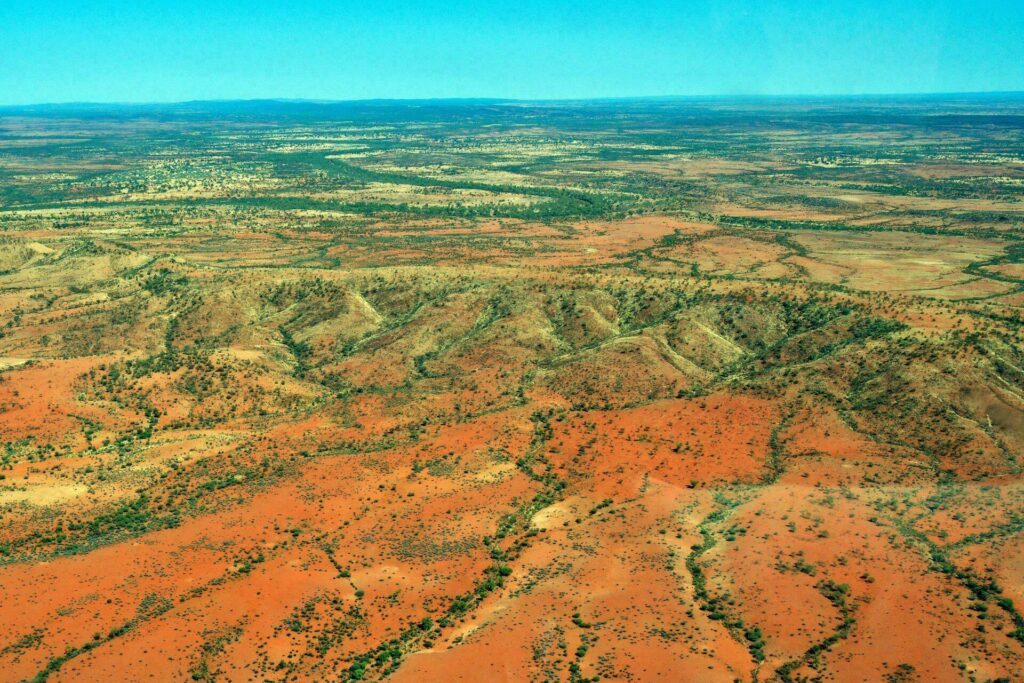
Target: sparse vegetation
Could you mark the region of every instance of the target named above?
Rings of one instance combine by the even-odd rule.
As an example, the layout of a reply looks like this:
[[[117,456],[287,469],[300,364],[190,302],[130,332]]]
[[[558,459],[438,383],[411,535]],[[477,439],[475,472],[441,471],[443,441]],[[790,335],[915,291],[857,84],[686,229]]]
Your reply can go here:
[[[515,677],[559,681],[678,679],[699,671],[716,680],[1017,680],[1024,655],[1019,542],[1024,529],[1024,324],[1024,147],[1015,98],[949,100],[364,104],[250,103],[248,111],[146,110],[0,112],[0,565],[4,588],[0,668],[10,680],[87,679],[86,670],[144,679],[155,661],[175,680],[468,680]]]

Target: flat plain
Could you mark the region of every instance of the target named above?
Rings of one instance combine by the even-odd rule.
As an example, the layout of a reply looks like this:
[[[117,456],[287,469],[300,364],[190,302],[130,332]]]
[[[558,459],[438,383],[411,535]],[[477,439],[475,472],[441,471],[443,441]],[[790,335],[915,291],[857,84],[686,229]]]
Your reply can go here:
[[[0,109],[0,678],[4,680],[787,681],[1024,681],[1024,100],[1019,95],[901,99],[669,100],[579,102],[246,102],[112,107],[95,105]]]

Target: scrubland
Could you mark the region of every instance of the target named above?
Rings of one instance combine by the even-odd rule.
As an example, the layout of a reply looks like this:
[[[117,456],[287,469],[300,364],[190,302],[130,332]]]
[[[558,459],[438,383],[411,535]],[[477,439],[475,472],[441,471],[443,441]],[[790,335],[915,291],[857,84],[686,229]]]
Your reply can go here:
[[[0,109],[0,676],[3,680],[790,681],[1007,681],[1024,676],[1024,100],[978,99],[353,104],[255,103]]]

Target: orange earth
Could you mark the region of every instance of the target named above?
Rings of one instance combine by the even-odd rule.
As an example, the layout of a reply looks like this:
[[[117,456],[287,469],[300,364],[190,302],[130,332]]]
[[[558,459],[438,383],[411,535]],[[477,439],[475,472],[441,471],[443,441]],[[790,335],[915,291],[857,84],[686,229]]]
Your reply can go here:
[[[843,130],[848,150],[832,153],[825,123],[785,110],[802,136],[767,129],[770,153],[739,145],[754,135],[730,119],[701,129],[718,152],[678,149],[652,159],[638,142],[557,120],[463,128],[457,145],[447,124],[248,122],[1,117],[0,169],[10,180],[0,210],[0,677],[12,681],[217,680],[573,681],[1024,681],[1024,336],[1021,267],[1024,212],[1003,185],[965,190],[960,179],[1018,177],[1015,162],[977,161],[953,142],[994,133],[967,129],[938,140],[919,130],[920,145],[945,145],[930,164],[917,155],[884,167],[848,162],[851,148],[865,160],[904,144],[882,127]],[[626,133],[659,145],[674,123],[647,111],[627,114]],[[70,134],[90,146],[48,153]]]

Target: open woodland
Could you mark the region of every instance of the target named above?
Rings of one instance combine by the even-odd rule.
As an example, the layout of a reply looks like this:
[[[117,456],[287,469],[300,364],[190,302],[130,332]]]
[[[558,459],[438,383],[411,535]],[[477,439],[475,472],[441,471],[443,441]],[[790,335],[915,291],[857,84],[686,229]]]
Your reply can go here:
[[[325,103],[251,102],[0,108],[0,680],[378,681],[1022,681],[1024,670],[1024,97],[862,99],[638,100],[546,103],[479,101]]]

